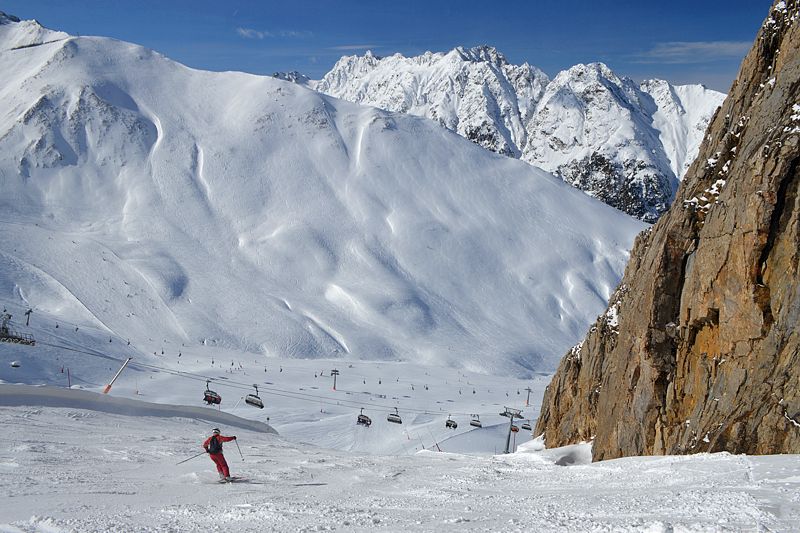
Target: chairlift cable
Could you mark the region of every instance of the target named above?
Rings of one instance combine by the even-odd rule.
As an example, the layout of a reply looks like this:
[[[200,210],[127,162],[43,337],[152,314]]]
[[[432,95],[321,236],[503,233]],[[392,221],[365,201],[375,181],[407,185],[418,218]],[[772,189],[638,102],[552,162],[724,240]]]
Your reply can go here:
[[[322,403],[328,405],[352,407],[368,406],[375,410],[390,411],[397,407],[368,401],[362,401],[343,399],[334,399],[330,397],[287,390],[275,387],[262,387],[258,388],[266,394],[298,400]],[[199,374],[192,372],[173,369],[134,360],[130,362],[130,366],[152,371],[165,373],[175,376],[202,382],[210,380],[214,382],[216,387],[221,386],[241,390],[252,390],[252,385],[228,379],[223,381],[216,377]],[[41,345],[57,348],[115,361],[122,363],[124,359],[105,354],[79,344],[85,350],[39,341]],[[404,408],[403,413],[438,415],[441,413],[429,410],[410,408]],[[451,412],[458,416],[470,416],[471,413]],[[73,344],[78,344],[68,341],[64,341]]]

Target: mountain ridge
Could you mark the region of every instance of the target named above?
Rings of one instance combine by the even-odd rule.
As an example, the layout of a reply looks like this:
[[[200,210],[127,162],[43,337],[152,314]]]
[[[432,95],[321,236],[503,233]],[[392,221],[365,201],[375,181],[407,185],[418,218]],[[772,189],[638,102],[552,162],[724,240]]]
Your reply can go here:
[[[427,52],[410,58],[399,54],[381,57],[368,51],[362,56],[343,56],[321,80],[304,80],[305,85],[332,96],[393,111],[424,116],[494,152],[520,159],[553,173],[574,186],[631,215],[651,223],[669,206],[679,181],[698,149],[702,131],[724,95],[700,86],[673,86],[656,79],[639,84],[617,76],[603,63],[580,64],[560,72],[551,80],[543,71],[527,63],[512,66],[498,49],[486,45],[471,48],[457,47],[447,52]]]
[[[216,73],[193,70],[140,46],[104,37],[71,37],[0,54],[0,68],[14,74],[0,83],[7,107],[0,117],[0,184],[4,190],[0,240],[0,297],[54,316],[73,315],[157,350],[156,338],[233,347],[262,357],[329,358],[421,361],[485,372],[534,373],[551,369],[561,348],[572,343],[618,280],[632,238],[644,226],[578,192],[541,170],[488,152],[425,119],[381,111],[332,98],[288,82],[242,73]],[[33,23],[21,22],[0,26],[0,46],[21,41]]]

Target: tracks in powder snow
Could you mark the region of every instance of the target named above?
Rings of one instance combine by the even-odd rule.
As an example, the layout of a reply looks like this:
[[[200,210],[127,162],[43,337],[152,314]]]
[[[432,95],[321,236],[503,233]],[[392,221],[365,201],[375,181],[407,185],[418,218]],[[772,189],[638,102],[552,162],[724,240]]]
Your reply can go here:
[[[558,450],[488,457],[426,452],[412,456],[357,455],[298,444],[289,446],[277,436],[243,430],[237,432],[238,440],[246,443],[245,460],[228,453],[229,466],[243,480],[218,488],[213,462],[202,456],[177,467],[176,460],[196,453],[208,424],[184,418],[134,417],[98,412],[83,417],[77,408],[50,408],[0,407],[0,426],[14,428],[0,459],[0,490],[6,497],[0,511],[0,531],[198,531],[223,526],[244,532],[322,530],[370,531],[377,528],[389,531],[573,531],[596,530],[632,531],[705,530],[800,530],[800,465],[795,457],[742,457],[720,454],[679,457],[633,458],[567,467],[555,466]]]

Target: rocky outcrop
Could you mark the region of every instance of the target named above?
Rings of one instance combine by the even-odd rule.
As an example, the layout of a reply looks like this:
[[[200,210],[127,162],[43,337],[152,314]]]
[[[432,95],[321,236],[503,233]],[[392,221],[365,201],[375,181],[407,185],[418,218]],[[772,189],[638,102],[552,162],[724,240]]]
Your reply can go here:
[[[604,63],[574,65],[550,80],[544,72],[528,64],[514,65],[492,46],[469,48],[458,47],[446,53],[426,53],[416,57],[363,55],[342,57],[321,81],[304,81],[295,74],[278,75],[336,97],[393,111],[425,116],[489,150],[539,166],[594,197],[646,222],[653,222],[669,207],[680,179],[697,151],[704,129],[725,95],[698,85],[676,86],[656,79],[638,85],[628,78],[618,77]]]
[[[797,0],[775,2],[739,72],[730,94],[711,122],[697,158],[688,171],[674,204],[658,223],[637,238],[623,281],[612,297],[606,313],[599,318],[583,342],[567,353],[546,393],[536,432],[544,434],[548,447],[592,439],[594,460],[631,455],[726,451],[751,454],[800,452],[800,278],[800,57],[800,17]]]
[[[4,52],[37,46],[48,43],[66,39],[70,36],[63,32],[52,31],[42,26],[35,20],[28,20],[22,21],[17,17],[0,11],[0,42],[2,42],[2,48],[0,52]]]
[[[301,85],[306,86],[312,81],[309,77],[297,71],[292,71],[288,72],[275,72],[272,76],[277,79],[294,83]]]
[[[367,51],[364,56],[343,56],[322,79],[309,85],[315,90],[353,102],[375,106],[386,110],[424,116],[490,150],[507,156],[519,158],[526,139],[526,120],[530,119],[549,79],[544,72],[527,64],[519,66],[510,64],[502,54],[492,47],[482,46],[471,48],[458,47],[445,54],[427,52],[419,56],[407,58],[399,54],[386,57],[378,57]]]

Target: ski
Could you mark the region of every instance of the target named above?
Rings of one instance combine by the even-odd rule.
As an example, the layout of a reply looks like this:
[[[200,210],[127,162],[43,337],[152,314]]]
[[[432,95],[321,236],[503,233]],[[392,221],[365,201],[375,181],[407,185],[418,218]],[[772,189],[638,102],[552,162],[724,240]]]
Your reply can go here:
[[[232,476],[228,479],[221,479],[215,482],[221,484],[237,483],[260,484],[264,484],[263,482],[253,481],[251,479],[239,476]]]

